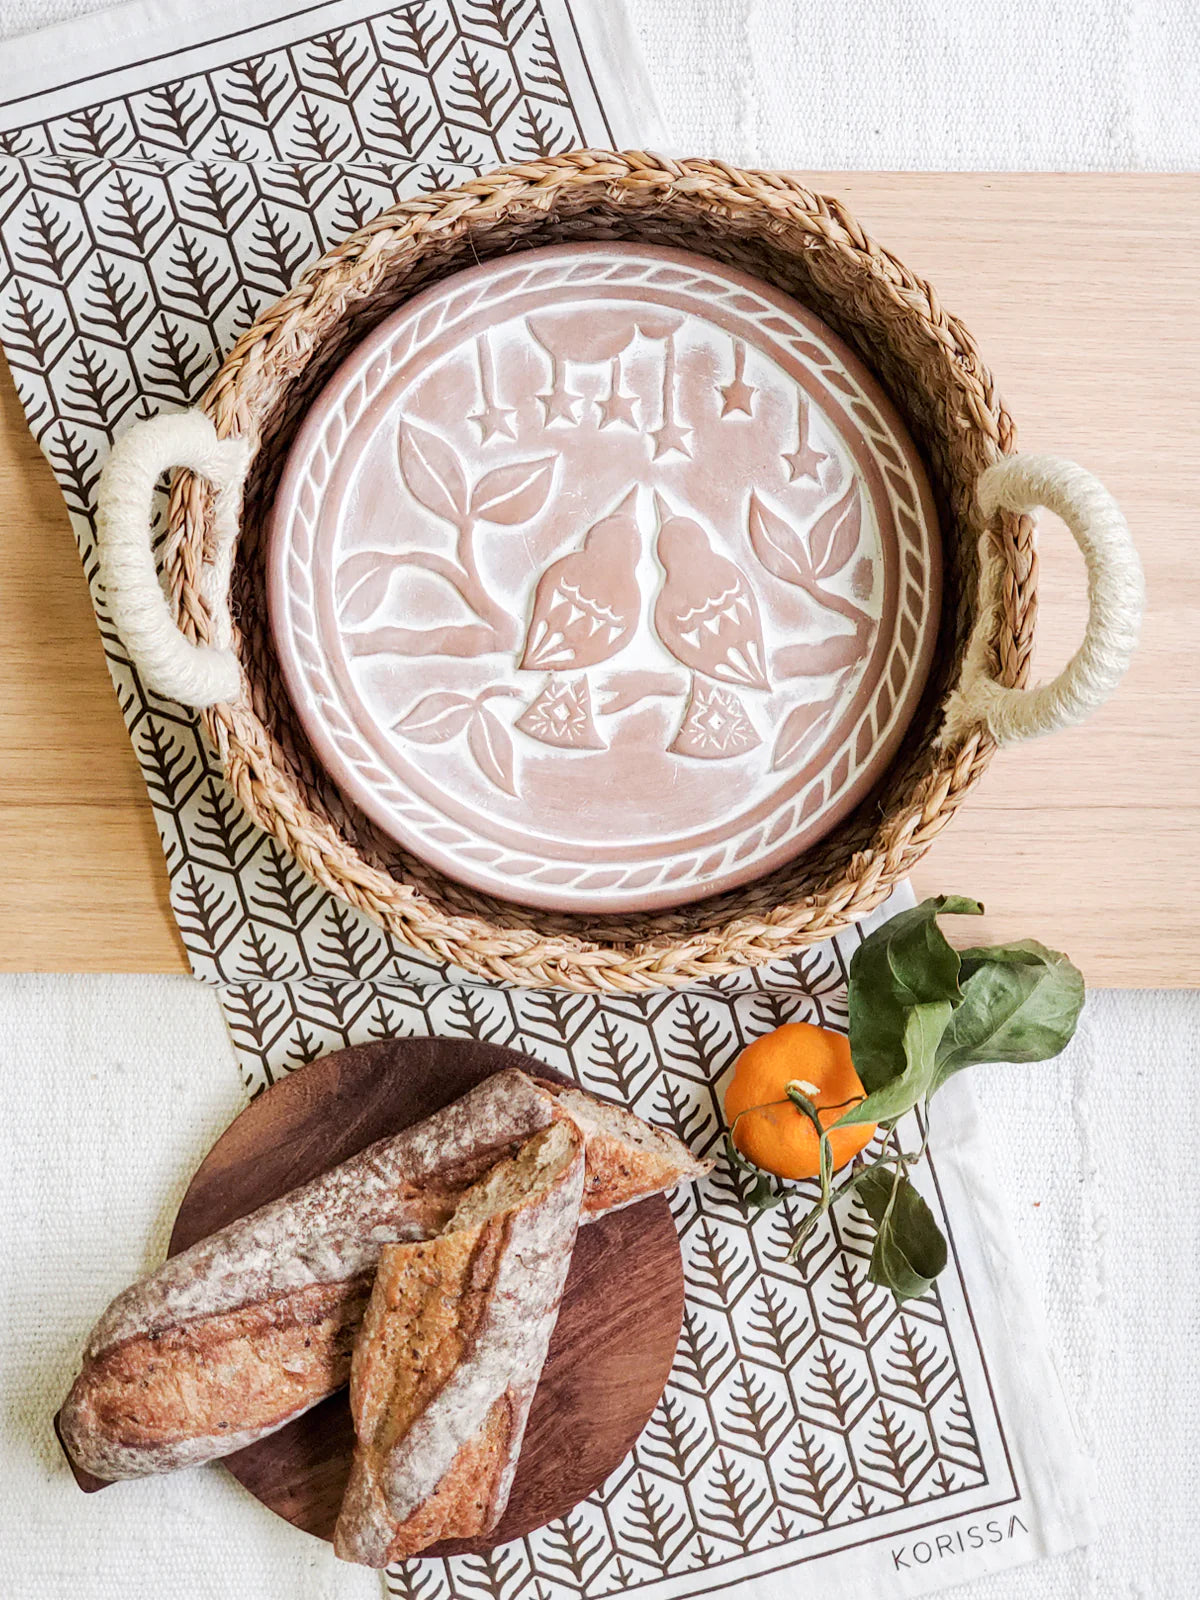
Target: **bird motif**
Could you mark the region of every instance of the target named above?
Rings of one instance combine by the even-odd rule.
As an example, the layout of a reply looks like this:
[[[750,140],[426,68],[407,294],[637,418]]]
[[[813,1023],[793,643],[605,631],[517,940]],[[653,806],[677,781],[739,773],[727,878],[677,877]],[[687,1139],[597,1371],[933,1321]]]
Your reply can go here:
[[[520,666],[525,669],[556,671],[587,669],[611,658],[628,642],[637,625],[642,602],[635,572],[641,549],[641,538],[634,513],[636,491],[631,491],[614,513],[591,527],[580,548],[551,562],[540,578],[535,589],[533,608]]]
[[[654,610],[654,625],[664,645],[682,664],[713,679],[757,689],[769,689],[760,614],[754,592],[736,564],[713,550],[703,529],[689,518],[670,515],[660,522],[656,551],[666,574]],[[666,508],[656,495],[660,518]]]

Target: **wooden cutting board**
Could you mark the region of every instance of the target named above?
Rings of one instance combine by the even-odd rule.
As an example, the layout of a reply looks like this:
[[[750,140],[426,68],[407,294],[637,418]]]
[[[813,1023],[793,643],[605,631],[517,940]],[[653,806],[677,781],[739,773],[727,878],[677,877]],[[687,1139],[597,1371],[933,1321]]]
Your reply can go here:
[[[806,181],[846,200],[872,234],[935,284],[944,304],[965,320],[1001,382],[1024,448],[1072,456],[1099,474],[1126,509],[1147,570],[1149,607],[1141,652],[1118,698],[1085,727],[999,755],[977,792],[935,844],[916,875],[917,892],[958,891],[984,899],[989,913],[973,941],[1032,935],[1073,955],[1093,985],[1192,986],[1200,979],[1200,709],[1200,547],[1195,536],[1200,398],[1200,333],[1196,284],[1200,258],[1200,177],[1189,175],[820,174]],[[63,504],[5,374],[0,384],[0,590],[6,602],[0,665],[0,970],[186,970],[186,962],[166,899],[166,875],[146,793],[113,697]],[[1041,540],[1041,602],[1035,672],[1048,675],[1066,659],[1080,637],[1084,612],[1082,562],[1049,517]]]
[[[595,1491],[625,1458],[658,1402],[672,1365],[681,1322],[684,1288],[679,1242],[668,1203],[661,1195],[587,1225],[578,1237],[558,1319],[529,1419],[509,1505],[496,1531],[485,1539],[441,1544],[431,1552],[444,1555],[491,1549],[558,1518]],[[335,1052],[281,1079],[235,1119],[199,1167],[181,1203],[169,1248],[170,1255],[449,1103],[498,1070],[515,1066],[564,1083],[569,1080],[516,1052],[470,1040],[396,1039]],[[293,1525],[322,1538],[331,1539],[348,1474],[355,1439],[345,1389],[277,1432],[224,1460],[224,1464],[255,1497]],[[82,1489],[130,1491],[75,1472]]]

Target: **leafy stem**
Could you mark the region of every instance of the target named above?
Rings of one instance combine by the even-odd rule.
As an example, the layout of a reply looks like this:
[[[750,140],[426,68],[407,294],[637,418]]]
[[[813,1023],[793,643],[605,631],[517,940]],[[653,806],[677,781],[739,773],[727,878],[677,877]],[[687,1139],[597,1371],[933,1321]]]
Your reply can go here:
[[[425,571],[441,579],[454,589],[467,606],[492,630],[494,636],[493,649],[506,648],[511,642],[511,619],[490,597],[481,581],[473,555],[471,534],[468,527],[459,531],[457,562],[436,552],[420,550],[407,550],[395,553],[386,559],[391,568],[410,567]],[[464,551],[469,559],[463,561]]]
[[[514,619],[487,591],[480,574],[474,548],[475,524],[465,520],[458,529],[456,543],[459,576],[463,583],[455,585],[480,618],[493,628],[497,641],[497,647],[503,649],[511,647],[515,640]]]
[[[794,1260],[823,1216],[844,1196],[855,1195],[876,1229],[868,1276],[891,1291],[899,1302],[924,1294],[947,1263],[947,1242],[911,1175],[928,1154],[931,1099],[951,1076],[971,1065],[995,1060],[1041,1062],[1060,1054],[1073,1035],[1084,1000],[1083,978],[1066,957],[1031,940],[956,951],[939,930],[939,914],[980,915],[983,906],[965,897],[941,896],[893,917],[864,940],[851,962],[848,987],[849,1041],[853,1065],[867,1093],[835,1107],[818,1107],[798,1081],[786,1085],[786,1097],[813,1126],[818,1136],[819,1199],[798,1224],[788,1258]],[[820,1112],[843,1110],[833,1127],[876,1124],[881,1139],[873,1159],[856,1156],[846,1180],[834,1187],[832,1144]],[[747,1200],[761,1207],[778,1204],[785,1195],[734,1146],[735,1117],[727,1143],[739,1166],[758,1175]],[[920,1111],[921,1141],[915,1153],[903,1149],[899,1124],[909,1113]]]

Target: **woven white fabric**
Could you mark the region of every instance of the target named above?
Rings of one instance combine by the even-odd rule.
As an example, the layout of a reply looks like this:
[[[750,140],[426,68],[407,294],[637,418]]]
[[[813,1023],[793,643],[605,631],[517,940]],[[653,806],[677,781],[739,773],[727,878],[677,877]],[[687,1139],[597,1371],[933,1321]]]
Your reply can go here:
[[[1200,164],[1200,97],[1195,90],[1200,51],[1200,9],[1190,0],[1017,0],[999,7],[963,0],[855,0],[644,0],[628,3],[666,119],[680,149],[759,164],[835,169],[1018,170],[1190,169]],[[47,22],[103,9],[104,0],[0,0],[0,37],[27,31]]]
[[[98,1309],[135,1275],[161,1259],[187,1176],[244,1100],[215,994],[188,978],[17,977],[3,984],[0,1090],[5,1105],[0,1190],[0,1594],[17,1600],[334,1600],[378,1600],[379,1582],[372,1574],[345,1569],[319,1541],[301,1537],[253,1502],[227,1474],[200,1469],[141,1483],[117,1516],[112,1502],[122,1486],[85,1499],[64,1472],[50,1421],[76,1368],[81,1345]]]

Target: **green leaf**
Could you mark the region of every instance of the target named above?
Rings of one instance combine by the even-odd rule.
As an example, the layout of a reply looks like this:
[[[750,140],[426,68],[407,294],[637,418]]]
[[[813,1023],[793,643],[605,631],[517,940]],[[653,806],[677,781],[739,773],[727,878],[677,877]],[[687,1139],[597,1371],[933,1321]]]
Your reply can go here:
[[[893,1172],[877,1166],[856,1186],[857,1195],[878,1230],[868,1270],[869,1280],[892,1291],[898,1303],[922,1296],[947,1265],[947,1243],[927,1203],[905,1174],[896,1181]]]
[[[960,957],[941,932],[936,919],[941,914],[982,914],[979,902],[959,896],[940,896],[892,918],[864,940],[851,961],[848,992],[850,1048],[855,1068],[869,1093],[884,1087],[908,1068],[902,1042],[908,1009],[933,1002],[959,1002]]]
[[[1003,946],[962,951],[962,1003],[955,1009],[939,1045],[936,1066],[929,1092],[934,1093],[948,1078],[969,1065],[987,1062],[1033,1062],[1047,1060],[1060,1053],[1073,1036],[1085,997],[1084,979],[1067,957],[1030,939]]]
[[[954,1010],[949,1000],[913,1005],[902,1013],[902,1026],[897,1053],[902,1069],[899,1074],[866,1096],[862,1102],[846,1111],[834,1126],[892,1121],[902,1116],[923,1100],[931,1091],[938,1060],[937,1050]]]

